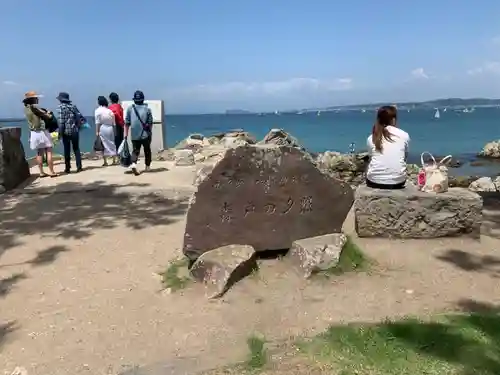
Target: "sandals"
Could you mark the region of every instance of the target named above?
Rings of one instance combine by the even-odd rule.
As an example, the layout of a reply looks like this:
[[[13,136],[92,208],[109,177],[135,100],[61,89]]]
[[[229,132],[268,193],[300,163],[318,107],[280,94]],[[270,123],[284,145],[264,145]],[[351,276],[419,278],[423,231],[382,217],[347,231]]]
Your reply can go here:
[[[40,178],[45,178],[50,177],[52,178],[57,177],[60,175],[56,173],[52,174],[42,173],[44,174],[40,174],[39,177]]]

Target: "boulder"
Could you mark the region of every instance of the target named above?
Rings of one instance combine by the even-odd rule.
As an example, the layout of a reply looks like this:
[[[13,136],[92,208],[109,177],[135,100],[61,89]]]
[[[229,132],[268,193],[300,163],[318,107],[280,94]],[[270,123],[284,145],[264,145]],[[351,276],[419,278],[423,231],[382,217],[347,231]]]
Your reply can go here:
[[[196,149],[200,148],[204,146],[204,136],[201,134],[191,134],[186,138],[178,143],[173,148],[177,150],[182,149]]]
[[[194,154],[192,150],[185,149],[175,150],[175,165],[178,166],[190,166],[195,164]]]
[[[336,233],[293,241],[292,247],[289,253],[289,257],[296,268],[305,278],[309,278],[315,272],[325,271],[334,267],[338,264],[342,250],[347,241],[347,236],[342,233]]]
[[[195,261],[190,270],[192,277],[205,285],[208,298],[216,298],[220,297],[233,285],[257,269],[256,254],[253,248],[247,245],[227,245],[204,253]]]
[[[282,129],[271,129],[263,139],[258,143],[261,144],[280,145],[284,145],[297,148],[303,150],[305,149],[301,146],[296,138],[286,132]]]
[[[246,140],[237,136],[225,136],[222,140],[223,147],[230,148],[247,145],[248,143]]]
[[[482,177],[472,182],[469,186],[469,190],[476,192],[495,192],[498,190],[497,186],[492,179],[493,178],[487,177]]]
[[[481,152],[480,151],[478,155],[479,157],[492,158],[500,158],[500,140],[496,141],[493,141],[486,144],[483,148]]]
[[[159,149],[155,157],[155,160],[160,161],[175,161],[175,150],[165,150],[161,149],[160,151]]]
[[[236,129],[224,134],[224,138],[234,138],[238,139],[241,143],[248,144],[255,144],[256,140],[254,136],[249,133],[244,131],[241,129]]]
[[[29,165],[25,157],[25,154],[21,139],[22,132],[20,127],[0,127],[0,185],[4,188],[1,190],[9,190],[13,189],[30,177],[30,172]]]
[[[365,178],[365,172],[369,162],[369,157],[368,153],[347,154],[337,153],[339,152],[325,151],[327,152],[317,155],[316,162],[320,168],[326,171],[334,177],[355,185],[361,184]]]
[[[478,194],[462,188],[450,188],[448,192],[439,194],[421,192],[413,185],[409,185],[403,190],[388,190],[372,189],[363,184],[356,189],[354,208],[356,233],[361,237],[423,238],[433,238],[464,235],[470,237],[479,238],[482,219],[482,199]]]
[[[348,184],[329,176],[318,169],[308,154],[296,148],[284,146],[259,145],[255,146],[243,146],[226,150],[221,159],[210,168],[206,167],[197,175],[196,190],[191,199],[187,214],[183,250],[184,254],[193,260],[205,252],[223,246],[238,243],[252,246],[257,251],[290,249],[294,240],[331,233],[340,232],[344,221],[352,205],[354,197],[352,189]]]

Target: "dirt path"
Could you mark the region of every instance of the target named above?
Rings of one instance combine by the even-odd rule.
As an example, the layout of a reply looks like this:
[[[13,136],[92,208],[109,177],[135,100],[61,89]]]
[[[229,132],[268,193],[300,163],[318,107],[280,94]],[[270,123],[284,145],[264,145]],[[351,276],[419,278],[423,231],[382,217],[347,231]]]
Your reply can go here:
[[[257,332],[271,339],[285,339],[291,336],[317,332],[334,322],[378,320],[390,316],[425,314],[449,308],[472,308],[475,302],[500,303],[500,241],[484,236],[481,242],[453,240],[441,241],[379,241],[358,239],[357,243],[378,263],[370,274],[347,275],[332,280],[302,281],[291,272],[285,261],[265,261],[259,274],[238,284],[221,301],[207,302],[200,287],[192,286],[178,295],[164,293],[155,272],[164,269],[169,260],[179,255],[183,232],[187,190],[158,190],[156,181],[168,180],[173,187],[177,178],[188,182],[187,172],[180,178],[173,171],[159,173],[142,186],[135,187],[118,177],[101,176],[92,180],[93,187],[106,177],[116,186],[105,189],[86,189],[71,175],[58,184],[67,190],[54,194],[34,194],[0,197],[0,369],[9,374],[17,366],[24,366],[30,375],[89,374],[117,374],[138,365],[152,365],[151,369],[169,363],[197,370],[237,361],[246,353],[246,337]],[[346,223],[346,231],[352,231],[351,218]]]

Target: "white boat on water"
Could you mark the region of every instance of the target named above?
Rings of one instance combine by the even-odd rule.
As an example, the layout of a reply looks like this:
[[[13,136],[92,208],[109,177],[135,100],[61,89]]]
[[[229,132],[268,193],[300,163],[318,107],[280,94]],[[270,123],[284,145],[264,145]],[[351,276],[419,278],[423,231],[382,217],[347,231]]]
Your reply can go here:
[[[434,115],[435,120],[436,119],[439,119],[440,118],[440,114],[439,109],[436,109],[436,111]]]

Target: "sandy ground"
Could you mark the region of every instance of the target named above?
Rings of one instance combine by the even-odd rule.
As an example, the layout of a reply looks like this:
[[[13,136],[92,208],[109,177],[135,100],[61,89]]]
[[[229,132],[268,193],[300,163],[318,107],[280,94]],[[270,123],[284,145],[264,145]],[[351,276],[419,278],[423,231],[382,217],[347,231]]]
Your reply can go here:
[[[173,373],[164,366],[172,365],[177,370],[198,371],[241,360],[246,352],[246,339],[257,332],[269,339],[285,340],[290,337],[318,332],[334,322],[371,321],[411,314],[427,314],[448,309],[473,309],[485,304],[500,304],[500,239],[483,236],[480,243],[472,240],[397,241],[356,239],[361,248],[378,263],[368,274],[352,274],[328,280],[303,281],[292,272],[285,259],[262,261],[260,274],[240,282],[220,301],[207,301],[200,286],[193,285],[180,293],[170,294],[162,290],[157,272],[163,270],[169,261],[179,256],[185,222],[186,198],[191,194],[195,167],[174,167],[166,162],[156,163],[154,173],[135,176],[124,174],[120,167],[99,168],[97,162],[87,162],[88,170],[83,173],[32,181],[25,189],[0,197],[0,371],[10,374],[16,366],[25,367],[29,375],[127,374],[156,375]],[[345,223],[346,232],[353,233],[352,216]],[[146,366],[140,372],[130,371],[136,366]]]

